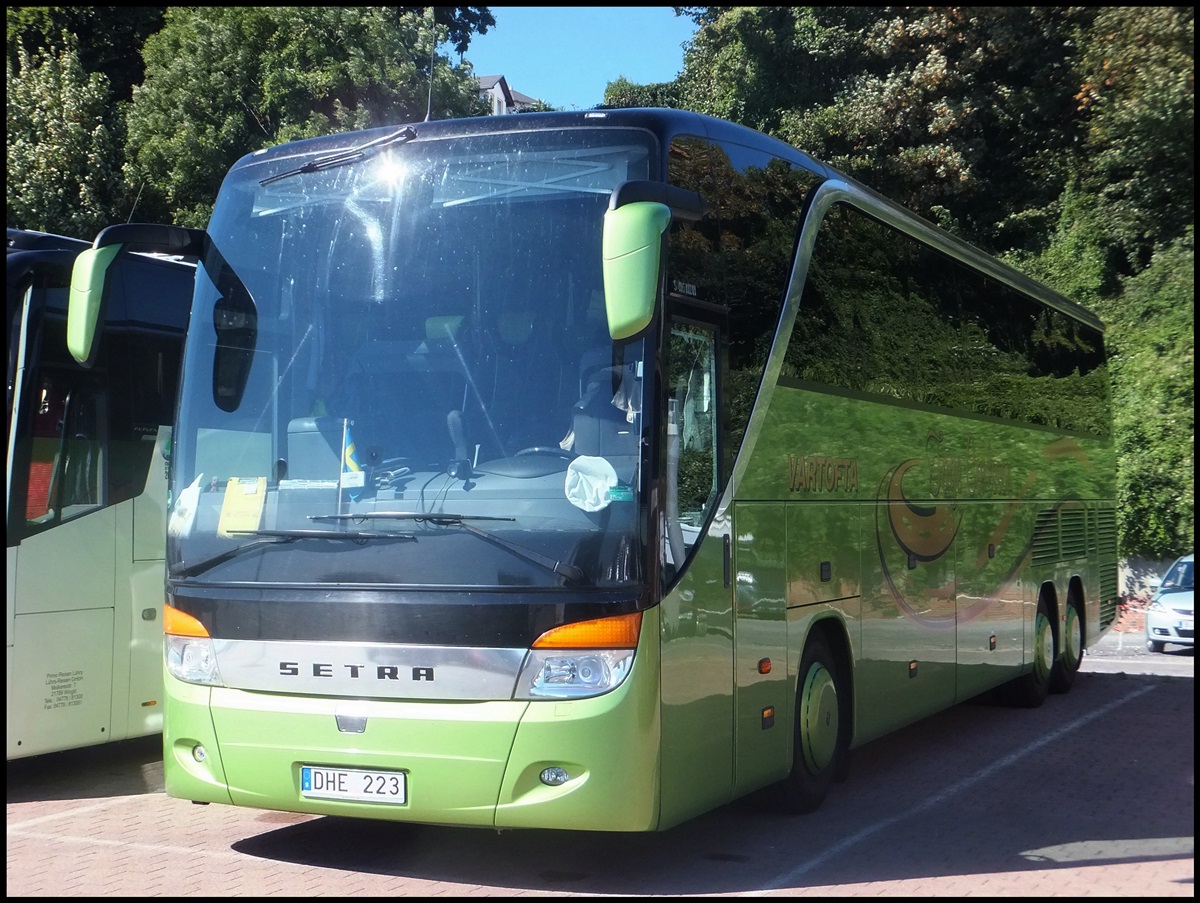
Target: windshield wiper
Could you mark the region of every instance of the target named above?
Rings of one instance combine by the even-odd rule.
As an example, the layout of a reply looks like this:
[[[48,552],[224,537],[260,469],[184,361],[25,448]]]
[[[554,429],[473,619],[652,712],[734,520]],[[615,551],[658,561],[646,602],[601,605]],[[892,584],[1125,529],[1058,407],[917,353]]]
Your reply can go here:
[[[384,519],[411,520],[419,522],[427,521],[439,525],[453,526],[460,525],[467,520],[478,521],[482,520],[495,521],[516,521],[515,517],[503,516],[473,515],[439,512],[432,513],[412,512],[366,512],[362,513],[351,513],[320,515],[309,515],[310,520],[343,520],[356,521],[371,519]]]
[[[417,137],[416,132],[410,127],[406,126],[397,131],[357,146],[332,153],[312,160],[295,169],[268,177],[259,181],[262,186],[296,175],[311,173],[360,161],[366,157],[369,152],[376,152],[394,144],[405,143]]]
[[[414,534],[387,532],[350,532],[334,530],[234,530],[228,532],[232,535],[251,535],[264,537],[227,550],[218,554],[170,572],[171,578],[184,578],[194,576],[250,550],[266,546],[292,543],[300,539],[318,539],[347,540],[361,544],[373,539],[400,539],[408,541],[416,541]]]
[[[431,523],[438,526],[457,526],[478,537],[501,547],[530,562],[541,566],[571,582],[583,581],[584,573],[581,569],[511,542],[472,525],[468,521],[488,520],[495,521],[514,521],[515,517],[478,515],[465,515],[440,512],[435,513],[407,512],[370,512],[357,514],[311,515],[310,519],[351,520],[374,518],[388,518]]]

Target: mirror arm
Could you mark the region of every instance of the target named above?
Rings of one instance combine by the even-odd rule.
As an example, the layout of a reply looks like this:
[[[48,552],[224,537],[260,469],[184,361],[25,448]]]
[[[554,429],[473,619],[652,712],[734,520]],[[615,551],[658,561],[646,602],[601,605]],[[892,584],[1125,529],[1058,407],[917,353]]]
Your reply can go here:
[[[671,210],[673,218],[688,222],[698,221],[706,214],[709,205],[706,199],[698,193],[662,182],[642,180],[632,180],[621,183],[610,194],[609,210],[615,210],[627,204],[643,201],[648,201],[663,204]]]
[[[92,246],[96,249],[116,244],[125,245],[124,250],[136,252],[153,252],[179,256],[200,258],[207,233],[203,230],[162,224],[144,223],[125,223],[107,227],[98,234]]]

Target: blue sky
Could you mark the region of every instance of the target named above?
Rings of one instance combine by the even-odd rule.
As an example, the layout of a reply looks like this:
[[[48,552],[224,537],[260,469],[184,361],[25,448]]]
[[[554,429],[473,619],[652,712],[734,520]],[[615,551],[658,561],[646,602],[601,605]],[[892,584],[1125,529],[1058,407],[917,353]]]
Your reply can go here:
[[[558,109],[588,109],[602,103],[605,85],[621,76],[640,85],[674,80],[683,66],[683,45],[696,29],[690,18],[675,16],[670,7],[521,7],[489,6],[496,23],[485,35],[473,35],[464,59],[472,63],[475,75],[504,75],[511,89],[543,101]],[[451,60],[458,59],[451,49]]]

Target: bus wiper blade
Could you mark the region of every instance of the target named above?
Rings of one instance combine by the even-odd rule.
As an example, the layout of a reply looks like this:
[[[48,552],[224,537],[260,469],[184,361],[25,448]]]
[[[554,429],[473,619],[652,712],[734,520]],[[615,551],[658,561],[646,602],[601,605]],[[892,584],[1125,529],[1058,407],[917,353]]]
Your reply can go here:
[[[230,549],[216,555],[177,569],[170,572],[169,576],[173,578],[184,578],[194,576],[250,550],[264,546],[291,543],[295,538],[278,537],[274,538],[257,540]]]
[[[434,513],[406,512],[371,512],[362,514],[312,515],[312,519],[390,518],[431,523],[438,526],[455,526],[509,551],[528,561],[539,565],[561,576],[569,582],[583,581],[584,573],[580,568],[551,558],[540,553],[523,547],[472,525],[467,521],[482,520],[515,521],[514,517],[477,515],[464,515],[441,512]]]
[[[375,539],[400,539],[416,541],[416,535],[408,533],[381,532],[305,529],[271,530],[229,530],[229,535],[249,535],[281,538],[286,540],[309,539],[348,540],[358,542]]]
[[[407,541],[416,541],[414,534],[387,532],[350,532],[334,530],[234,530],[228,532],[232,535],[251,535],[264,537],[230,549],[211,557],[177,569],[170,573],[171,578],[187,578],[204,572],[247,551],[271,545],[288,544],[300,539],[320,539],[349,540],[360,544],[373,539],[401,539]]]
[[[260,185],[265,185],[300,174],[306,174],[356,162],[365,158],[369,151],[377,151],[392,145],[409,141],[417,137],[416,131],[407,126],[398,131],[378,138],[355,147],[339,151],[310,161],[295,169],[274,175],[260,181]]]
[[[400,520],[427,521],[440,525],[459,525],[465,520],[480,521],[516,521],[515,517],[504,516],[472,515],[439,512],[433,513],[409,512],[367,512],[352,514],[308,515],[311,520],[345,520],[356,521],[370,519],[395,519]]]

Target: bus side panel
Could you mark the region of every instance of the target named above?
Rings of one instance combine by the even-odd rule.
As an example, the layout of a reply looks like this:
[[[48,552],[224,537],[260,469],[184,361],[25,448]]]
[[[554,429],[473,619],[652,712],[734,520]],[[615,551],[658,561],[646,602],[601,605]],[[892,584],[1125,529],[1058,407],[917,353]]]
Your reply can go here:
[[[134,562],[129,578],[127,598],[122,603],[130,619],[129,631],[124,635],[128,644],[128,690],[125,696],[127,715],[127,737],[136,737],[161,732],[164,714],[162,679],[163,653],[162,613],[164,593],[164,563],[160,561]]]
[[[1009,680],[1021,671],[1025,655],[1024,623],[1032,621],[1032,614],[1027,611],[1029,593],[1023,579],[1024,537],[1028,536],[1032,523],[1032,513],[1028,503],[1014,502],[982,502],[962,504],[959,537],[956,543],[957,569],[959,576],[957,600],[957,700],[962,701]]]
[[[735,795],[739,796],[787,775],[791,764],[791,714],[795,692],[792,675],[788,667],[787,562],[790,543],[785,524],[785,506],[781,503],[738,502],[734,507],[734,519],[735,656]]]
[[[142,736],[162,731],[164,709],[162,684],[163,642],[161,613],[165,597],[166,474],[166,458],[172,428],[162,425],[153,439],[154,451],[149,464],[144,491],[133,500],[132,566],[124,605],[130,618],[129,643],[129,686],[126,702],[128,713],[128,736]],[[146,436],[141,441],[150,442],[152,437]]]
[[[725,585],[724,537],[732,539],[729,519],[718,516],[696,550],[690,566],[661,604],[662,659],[661,663],[662,735],[660,828],[667,828],[730,801],[732,797],[733,763],[733,637],[732,588]]]
[[[9,571],[13,584],[11,611],[10,652],[11,664],[7,690],[8,710],[8,758],[12,758],[90,745],[112,739],[115,557],[118,507],[98,510],[26,538],[10,553]]]
[[[110,739],[112,684],[112,663],[113,613],[111,607],[92,610],[17,614],[14,625],[15,643],[9,650],[7,725],[7,758],[11,759],[91,745]]]

